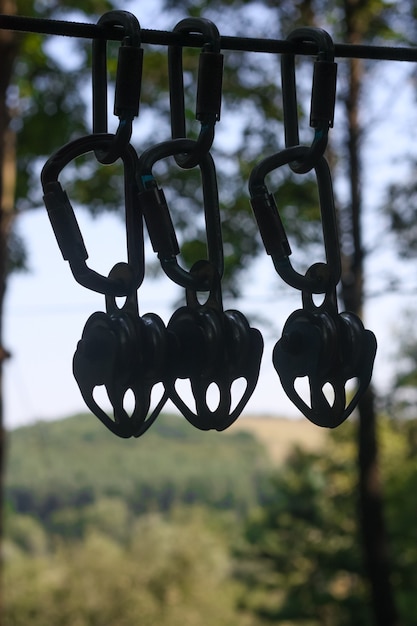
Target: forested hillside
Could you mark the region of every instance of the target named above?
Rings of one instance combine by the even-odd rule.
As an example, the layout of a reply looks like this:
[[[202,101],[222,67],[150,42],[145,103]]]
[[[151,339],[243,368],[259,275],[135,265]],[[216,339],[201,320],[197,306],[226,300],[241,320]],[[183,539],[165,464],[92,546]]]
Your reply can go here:
[[[103,498],[119,498],[136,514],[152,511],[167,511],[175,505],[197,503],[238,512],[246,511],[264,497],[266,470],[270,470],[270,461],[263,446],[251,435],[240,430],[230,434],[198,431],[178,416],[161,416],[145,436],[137,440],[122,440],[109,433],[92,415],[80,415],[68,419],[50,423],[42,422],[13,431],[10,437],[7,478],[7,500],[13,512],[34,514],[51,529],[64,509],[74,507],[79,510]]]
[[[271,464],[267,450],[254,436],[238,429],[228,433],[202,432],[191,427],[184,419],[174,416],[161,416],[145,436],[137,440],[120,440],[110,433],[91,415],[81,415],[55,422],[42,422],[10,432],[7,479],[7,538],[5,548],[6,624],[41,626],[89,626],[94,624],[120,626],[166,624],[170,626],[217,624],[256,624],[255,618],[237,609],[240,586],[233,578],[232,546],[242,541],[243,520],[252,509],[268,499]]]

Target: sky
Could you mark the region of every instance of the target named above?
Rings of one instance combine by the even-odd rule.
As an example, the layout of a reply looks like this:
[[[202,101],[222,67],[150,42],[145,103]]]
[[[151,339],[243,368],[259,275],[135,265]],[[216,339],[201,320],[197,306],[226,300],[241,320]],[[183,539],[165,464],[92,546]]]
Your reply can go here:
[[[104,310],[104,297],[85,289],[76,283],[58,248],[45,210],[24,213],[19,217],[18,230],[28,248],[29,272],[15,275],[10,279],[5,307],[5,346],[12,354],[5,367],[5,403],[6,427],[12,428],[42,419],[56,419],[87,410],[72,374],[72,358],[87,318],[96,311]],[[401,80],[399,68],[393,64],[380,63],[381,87],[363,95],[370,103],[369,110],[384,115],[389,111],[389,119],[375,123],[370,119],[365,145],[364,162],[364,204],[367,208],[364,223],[365,244],[373,245],[379,237],[382,245],[367,263],[367,290],[378,295],[367,300],[364,325],[376,334],[378,342],[373,381],[380,394],[387,391],[391,380],[396,347],[392,337],[401,325],[403,309],[414,304],[414,293],[400,297],[395,293],[385,290],[386,276],[393,271],[401,270],[405,284],[416,285],[412,266],[399,266],[393,251],[391,240],[386,236],[387,222],[379,209],[384,183],[404,178],[405,173],[401,155],[410,147],[412,138],[409,122],[413,104],[413,85]],[[288,287],[278,291],[276,285],[279,280],[265,254],[251,267],[245,279],[242,297],[236,302],[227,303],[228,308],[237,308],[251,319],[263,316],[269,324],[258,326],[264,334],[265,348],[258,385],[245,410],[246,414],[302,417],[284,393],[272,364],[272,350],[290,313],[301,306],[301,295]],[[91,218],[86,211],[78,211],[77,216],[90,253],[92,267],[106,274],[126,248],[124,226],[117,216],[107,215]],[[181,290],[163,276],[157,281],[147,276],[139,291],[140,313],[155,312],[167,323],[174,310],[173,304],[181,294]],[[142,26],[156,28],[157,24],[141,20]],[[397,98],[389,100],[388,95],[394,87]],[[168,403],[167,410],[173,410],[172,405]]]

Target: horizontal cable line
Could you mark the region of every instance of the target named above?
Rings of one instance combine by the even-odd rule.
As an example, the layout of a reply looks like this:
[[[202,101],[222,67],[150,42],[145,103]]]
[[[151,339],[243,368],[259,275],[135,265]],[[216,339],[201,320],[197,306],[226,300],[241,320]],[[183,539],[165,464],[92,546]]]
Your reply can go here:
[[[0,14],[0,29],[24,32],[92,39],[102,39],[120,41],[124,38],[124,28],[117,26],[99,26],[95,24]],[[317,50],[315,44],[289,42],[285,40],[228,36],[221,36],[221,49],[226,50],[268,53],[291,53],[303,55],[314,55]],[[365,44],[341,44],[335,43],[335,56],[341,58],[357,58],[378,60],[417,62],[417,48],[407,47],[377,46]],[[201,35],[177,33],[166,31],[147,29],[141,29],[142,43],[156,45],[177,45],[189,47],[201,47],[205,41]]]

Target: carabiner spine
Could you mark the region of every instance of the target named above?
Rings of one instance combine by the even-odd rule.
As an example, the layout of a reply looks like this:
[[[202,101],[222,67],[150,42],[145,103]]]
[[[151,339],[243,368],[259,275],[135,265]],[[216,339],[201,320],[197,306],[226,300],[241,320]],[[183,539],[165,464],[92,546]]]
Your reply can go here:
[[[133,118],[138,116],[141,88],[143,57],[143,51],[141,47],[141,28],[136,16],[126,11],[113,10],[106,13],[97,22],[97,26],[116,25],[122,27],[125,35],[122,44],[119,48],[115,88],[114,113],[119,119],[119,126],[113,141],[105,153],[96,149],[95,153],[98,160],[103,164],[110,164],[115,162],[120,156],[130,141],[132,130],[132,124]],[[93,133],[107,133],[108,128],[107,81],[107,40],[94,39],[92,47],[93,66],[92,77],[93,123]]]
[[[308,154],[300,161],[295,161],[290,164],[291,169],[298,174],[304,174],[311,170],[324,154],[327,144],[329,128],[333,126],[335,104],[336,98],[336,83],[337,65],[334,61],[334,47],[332,39],[327,32],[319,28],[297,28],[289,34],[286,41],[311,42],[317,43],[318,51],[313,73],[313,82],[311,95],[310,126],[316,130]],[[281,72],[285,142],[286,148],[299,146],[298,111],[295,70],[295,54],[282,54],[281,59]]]
[[[153,248],[157,253],[162,268],[169,278],[181,286],[200,291],[206,291],[210,289],[210,285],[200,281],[188,271],[181,268],[177,261],[176,257],[180,252],[168,206],[162,190],[158,187],[152,172],[153,166],[161,159],[181,154],[190,155],[195,149],[197,142],[184,138],[163,142],[150,148],[143,153],[139,159],[136,175],[139,189],[139,203],[144,216]],[[222,278],[224,270],[224,259],[217,182],[215,165],[210,153],[204,153],[200,159],[199,163],[202,179],[203,200],[206,229],[208,258]]]
[[[321,275],[302,275],[293,268],[289,260],[290,249],[274,197],[269,193],[265,181],[265,177],[274,170],[285,165],[290,165],[297,160],[303,161],[304,157],[309,154],[310,148],[303,146],[295,146],[265,158],[253,168],[249,180],[249,189],[252,207],[264,242],[267,253],[271,256],[276,270],[283,280],[295,288],[311,293],[325,293],[332,286],[336,285],[340,281],[341,267],[338,233],[331,176],[328,163],[322,155],[314,166],[317,179],[324,245],[328,270],[325,281]]]

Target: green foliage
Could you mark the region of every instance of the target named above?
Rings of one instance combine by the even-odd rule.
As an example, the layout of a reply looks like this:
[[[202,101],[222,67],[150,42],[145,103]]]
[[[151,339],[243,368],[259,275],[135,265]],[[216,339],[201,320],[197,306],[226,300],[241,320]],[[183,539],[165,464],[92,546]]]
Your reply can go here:
[[[314,453],[295,448],[285,464],[273,470],[261,504],[255,500],[252,481],[240,482],[258,466],[258,482],[265,474],[264,453],[248,434],[214,434],[212,447],[209,433],[200,433],[179,418],[165,416],[138,442],[119,441],[88,415],[24,428],[12,433],[9,484],[31,485],[36,506],[40,483],[44,483],[43,498],[55,506],[39,519],[40,506],[24,513],[8,508],[5,550],[8,625],[39,624],[148,624],[207,624],[248,625],[278,623],[288,626],[370,626],[371,620],[357,524],[356,425],[354,419],[332,432],[322,450]],[[417,608],[414,591],[417,585],[414,494],[417,488],[417,420],[393,421],[382,417],[378,428],[388,524],[393,558],[393,586],[403,624],[413,623]],[[236,515],[236,503],[226,510],[216,494],[218,475],[239,493],[248,488],[241,515]],[[166,463],[167,486],[156,471],[146,484],[140,505],[130,495],[132,477],[147,480],[146,467],[156,469]],[[199,486],[196,500],[182,499],[182,481],[189,471]],[[99,459],[106,465],[105,475],[87,468],[86,458],[93,468]],[[214,473],[208,457],[212,456],[220,474]],[[68,489],[78,481],[80,494]],[[166,507],[168,488],[172,488],[170,506]],[[207,484],[201,478],[199,466],[203,467]]]
[[[49,555],[30,558],[14,558],[7,563],[5,580],[6,596],[5,625],[12,626],[53,624],[57,626],[91,626],[106,625],[122,626],[166,624],[172,626],[217,624],[226,626],[249,625],[256,623],[235,611],[235,604],[238,588],[231,578],[231,562],[226,549],[225,537],[211,526],[207,515],[197,511],[193,514],[178,512],[165,519],[158,515],[148,515],[136,521],[131,528],[128,544],[122,545],[96,529],[90,531],[82,542],[59,543]]]
[[[390,544],[392,552],[393,568],[393,584],[395,589],[398,606],[404,624],[412,623],[417,611],[417,603],[415,593],[417,582],[417,547],[415,539],[415,495],[417,487],[417,420],[415,419],[386,421],[382,423],[380,436],[383,459],[383,476],[387,505],[387,517],[386,522],[390,532]]]
[[[385,209],[390,221],[390,225],[396,236],[397,251],[400,257],[405,258],[415,258],[417,250],[417,188],[414,179],[414,171],[415,165],[412,166],[413,174],[409,176],[408,180],[401,180],[401,183],[393,184],[389,187]]]
[[[6,624],[16,626],[30,623],[34,626],[50,623],[65,626],[160,624],[202,626],[208,623],[253,626],[257,620],[235,610],[240,585],[232,576],[232,558],[228,547],[240,533],[239,517],[261,497],[268,466],[263,448],[248,434],[201,433],[177,416],[161,416],[143,438],[134,441],[118,440],[89,414],[53,423],[42,423],[18,429],[10,434],[8,477],[9,511],[6,520],[5,566]]]
[[[267,505],[252,516],[246,531],[249,547],[238,573],[246,581],[247,591],[242,602],[267,621],[312,625],[327,624],[332,625],[369,624],[358,546],[355,494],[355,460],[351,426],[345,425],[332,435],[328,448],[319,454],[295,450],[288,462],[273,478],[274,497]]]
[[[373,624],[369,608],[367,582],[360,552],[360,540],[357,516],[357,475],[355,448],[356,424],[351,422],[330,433],[328,444],[317,454],[295,449],[288,462],[273,475],[273,498],[262,507],[250,514],[246,526],[245,534],[247,543],[242,543],[236,553],[236,575],[246,585],[239,605],[257,614],[263,623],[278,623],[287,626],[348,626],[352,624],[366,626]],[[392,582],[401,622],[408,625],[414,622],[417,609],[415,596],[417,553],[415,542],[415,500],[413,496],[417,488],[417,420],[394,421],[384,417],[379,420],[378,437],[380,443],[387,525],[392,558]]]
[[[179,503],[204,504],[222,509],[243,512],[261,499],[264,493],[268,463],[261,447],[252,437],[240,434],[204,433],[193,428],[184,420],[176,416],[161,416],[146,435],[139,440],[120,440],[110,433],[92,415],[82,415],[54,423],[41,423],[11,432],[7,480],[7,499],[16,511],[38,516],[54,532],[80,535],[97,502],[104,498],[115,505],[116,500],[125,502],[134,514],[152,510],[168,510]]]

